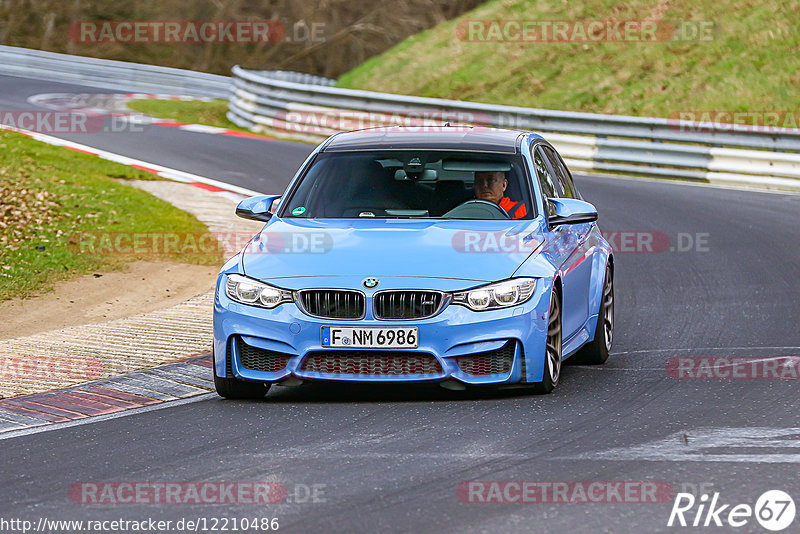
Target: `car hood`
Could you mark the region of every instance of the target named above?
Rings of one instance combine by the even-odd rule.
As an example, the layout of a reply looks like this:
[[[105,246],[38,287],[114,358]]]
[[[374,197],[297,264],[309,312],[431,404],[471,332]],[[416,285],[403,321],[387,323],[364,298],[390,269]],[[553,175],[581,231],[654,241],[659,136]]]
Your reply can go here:
[[[274,218],[248,245],[242,253],[242,267],[246,275],[265,281],[309,276],[404,277],[439,278],[487,282],[508,278],[539,245],[541,240],[536,221],[444,221],[440,220],[426,221],[402,219],[282,219]]]

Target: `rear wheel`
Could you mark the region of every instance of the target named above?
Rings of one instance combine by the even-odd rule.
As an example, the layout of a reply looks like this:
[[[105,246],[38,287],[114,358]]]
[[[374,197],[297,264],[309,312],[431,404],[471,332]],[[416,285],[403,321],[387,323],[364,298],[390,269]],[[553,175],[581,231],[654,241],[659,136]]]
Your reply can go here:
[[[614,295],[613,272],[610,263],[606,268],[601,304],[598,315],[595,336],[593,340],[587,344],[573,357],[567,360],[572,363],[595,365],[605,363],[608,359],[613,340],[614,322]]]
[[[562,360],[562,328],[560,302],[558,294],[554,287],[551,297],[546,344],[546,349],[544,371],[542,381],[534,384],[533,388],[535,392],[543,394],[551,393],[557,385],[560,375]]]
[[[214,382],[217,393],[224,398],[233,399],[261,399],[266,395],[270,388],[270,384],[262,382],[254,382],[241,380],[234,377],[229,365],[228,377],[218,377],[216,370],[216,366],[214,366]]]

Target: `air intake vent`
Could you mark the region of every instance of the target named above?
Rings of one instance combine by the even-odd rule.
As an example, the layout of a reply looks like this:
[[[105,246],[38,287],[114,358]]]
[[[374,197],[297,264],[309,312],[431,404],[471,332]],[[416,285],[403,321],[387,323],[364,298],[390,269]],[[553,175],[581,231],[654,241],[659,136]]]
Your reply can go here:
[[[287,354],[255,347],[248,345],[244,341],[237,337],[236,339],[239,362],[241,367],[252,370],[264,372],[277,372],[283,370],[287,365],[292,356]],[[230,362],[230,354],[228,360]],[[232,373],[228,376],[233,376]]]
[[[438,361],[432,354],[402,351],[320,351],[310,353],[303,362],[300,370],[311,372],[335,375],[380,376],[438,375],[444,371]]]
[[[478,376],[501,374],[506,374],[510,372],[512,367],[515,348],[515,342],[510,340],[501,348],[491,351],[456,358],[457,365],[461,371],[467,374]]]

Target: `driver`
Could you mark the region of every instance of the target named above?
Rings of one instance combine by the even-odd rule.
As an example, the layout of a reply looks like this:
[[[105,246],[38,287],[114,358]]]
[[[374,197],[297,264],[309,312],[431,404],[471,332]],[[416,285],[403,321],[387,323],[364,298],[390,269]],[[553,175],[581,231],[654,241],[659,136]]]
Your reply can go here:
[[[504,195],[508,182],[503,171],[476,171],[474,177],[474,192],[477,199],[493,202],[498,205],[509,214],[512,219],[519,219],[524,217],[527,213],[524,202],[518,201],[513,201]]]

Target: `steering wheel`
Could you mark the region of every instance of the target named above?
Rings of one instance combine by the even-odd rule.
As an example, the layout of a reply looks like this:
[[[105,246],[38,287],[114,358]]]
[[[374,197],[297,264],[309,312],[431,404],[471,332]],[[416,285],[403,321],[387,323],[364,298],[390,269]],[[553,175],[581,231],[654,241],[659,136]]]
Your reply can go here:
[[[498,205],[490,201],[477,199],[473,199],[465,202],[443,214],[442,218],[474,219],[483,220],[487,219],[491,220],[510,219],[510,215]]]

